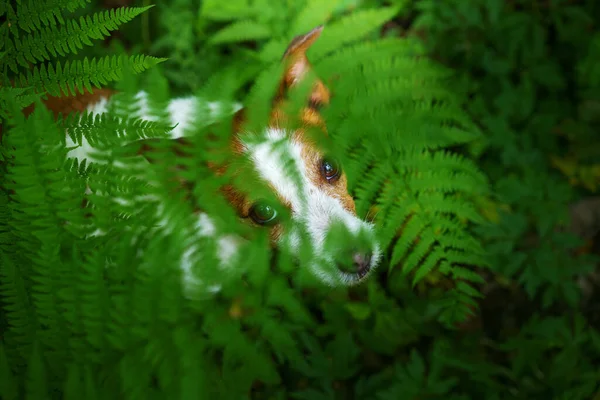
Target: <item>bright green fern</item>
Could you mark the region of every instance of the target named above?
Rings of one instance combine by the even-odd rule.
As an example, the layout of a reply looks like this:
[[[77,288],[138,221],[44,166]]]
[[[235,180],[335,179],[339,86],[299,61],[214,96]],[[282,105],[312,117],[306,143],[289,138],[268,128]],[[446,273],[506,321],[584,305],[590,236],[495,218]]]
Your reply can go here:
[[[124,67],[132,68],[137,74],[164,60],[142,55],[126,57],[106,57],[78,60],[59,60],[69,55],[75,55],[85,46],[92,46],[93,42],[107,37],[121,25],[129,21],[151,7],[128,7],[82,16],[78,20],[65,14],[65,9],[70,12],[86,5],[86,1],[28,1],[17,1],[16,6],[4,1],[0,13],[6,19],[0,28],[0,49],[3,53],[0,59],[0,69],[2,73],[2,92],[14,87],[42,94],[46,92],[54,96],[82,93],[84,89],[91,91],[93,86],[98,88],[121,78]]]
[[[268,232],[244,226],[219,189],[230,184],[252,197],[277,201],[267,186],[238,159],[226,173],[215,176],[206,164],[231,161],[228,148],[235,98],[247,105],[247,128],[258,135],[267,124],[282,68],[278,59],[285,44],[274,37],[257,55],[257,76],[249,92],[242,90],[248,78],[241,63],[225,70],[197,90],[199,123],[185,131],[189,144],[180,157],[166,134],[173,128],[163,109],[170,96],[163,74],[152,68],[145,82],[135,75],[162,61],[153,57],[124,55],[88,60],[62,60],[147,9],[133,7],[74,20],[62,14],[85,5],[85,1],[20,1],[1,10],[8,20],[1,26],[3,86],[0,95],[3,125],[0,207],[0,289],[2,338],[0,342],[0,397],[5,398],[249,398],[263,390],[271,398],[301,398],[299,386],[285,386],[292,375],[310,379],[351,380],[359,356],[353,331],[357,320],[374,318],[373,325],[391,336],[403,336],[400,310],[389,305],[381,278],[400,270],[415,284],[435,271],[450,277],[454,287],[426,311],[448,326],[464,319],[479,294],[477,268],[487,265],[486,256],[470,229],[482,220],[473,204],[488,193],[487,181],[475,165],[449,150],[478,138],[478,132],[461,109],[462,99],[450,82],[448,72],[425,59],[416,43],[399,39],[366,40],[397,12],[391,8],[366,10],[339,18],[308,53],[318,74],[333,90],[332,104],[322,110],[330,134],[308,131],[325,150],[342,160],[361,217],[373,215],[384,254],[379,271],[357,289],[326,287],[308,273],[314,255],[308,240],[300,240],[301,254],[294,258],[284,244],[276,253],[269,248]],[[119,90],[104,116],[71,115],[56,121],[38,100],[39,94],[70,94],[105,85],[117,80]],[[238,248],[238,257],[230,269],[219,268],[219,244],[213,235],[199,236],[197,208],[211,216],[216,231],[251,239]],[[324,12],[310,0],[293,21],[292,30],[326,21],[334,6]],[[242,12],[214,40],[221,43],[240,39],[239,27],[262,23],[259,15]],[[67,160],[66,133],[76,147],[86,141],[96,147],[95,162]],[[421,380],[423,357],[414,351],[409,368],[395,374],[404,381],[412,368]],[[307,84],[290,93],[290,112],[306,104]],[[151,138],[152,163],[137,155],[134,140]],[[349,290],[366,290],[374,308],[351,300]],[[339,249],[352,244],[335,232],[325,242]],[[288,155],[282,154],[282,166],[291,179],[299,180]],[[188,267],[197,279],[191,290],[183,281]],[[36,111],[27,119],[20,110],[35,101]],[[156,120],[144,121],[137,117],[144,106]],[[210,113],[210,100],[224,105],[216,116]],[[326,355],[331,348],[346,357],[330,361]],[[142,87],[148,93],[145,104],[135,95]],[[385,341],[374,346],[390,347]]]

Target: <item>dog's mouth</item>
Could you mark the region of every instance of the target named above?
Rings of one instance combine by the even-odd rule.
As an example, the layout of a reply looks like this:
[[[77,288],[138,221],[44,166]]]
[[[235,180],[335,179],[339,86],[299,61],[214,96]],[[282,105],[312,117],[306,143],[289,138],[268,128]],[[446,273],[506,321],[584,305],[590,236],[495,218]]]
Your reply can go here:
[[[369,266],[363,267],[358,269],[358,270],[356,273],[356,274],[359,280],[367,276],[371,269],[370,264]]]

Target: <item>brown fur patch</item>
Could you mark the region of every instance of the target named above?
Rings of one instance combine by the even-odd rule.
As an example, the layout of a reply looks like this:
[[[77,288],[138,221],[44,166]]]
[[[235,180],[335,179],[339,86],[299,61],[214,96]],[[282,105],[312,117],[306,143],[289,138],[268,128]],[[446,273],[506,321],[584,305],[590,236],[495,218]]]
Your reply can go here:
[[[59,97],[49,96],[47,99],[43,100],[44,105],[57,117],[60,115],[67,115],[73,112],[82,112],[86,110],[88,106],[99,102],[103,98],[109,99],[112,95],[116,93],[113,89],[94,89],[91,93],[85,88],[84,93],[73,96],[63,96]],[[33,106],[31,106],[25,111],[27,116],[33,110]]]
[[[52,112],[55,118],[57,118],[61,115],[67,115],[73,112],[84,112],[89,105],[99,102],[103,98],[109,98],[115,93],[112,89],[95,89],[91,92],[84,88],[84,93],[80,93],[76,95],[55,97],[56,96],[47,96],[47,98],[42,100],[42,102],[46,108]],[[35,102],[22,110],[24,115],[27,117],[31,115],[35,109]],[[3,127],[0,122],[0,141],[2,140],[3,132]]]
[[[307,174],[309,179],[312,183],[330,196],[338,199],[342,204],[345,209],[354,214],[356,213],[355,202],[348,192],[347,187],[347,178],[342,169],[339,177],[334,181],[328,181],[323,175],[321,169],[321,165],[323,158],[323,154],[315,145],[315,144],[305,139],[301,141],[303,146],[301,156],[307,168]],[[302,138],[303,136],[296,137]]]

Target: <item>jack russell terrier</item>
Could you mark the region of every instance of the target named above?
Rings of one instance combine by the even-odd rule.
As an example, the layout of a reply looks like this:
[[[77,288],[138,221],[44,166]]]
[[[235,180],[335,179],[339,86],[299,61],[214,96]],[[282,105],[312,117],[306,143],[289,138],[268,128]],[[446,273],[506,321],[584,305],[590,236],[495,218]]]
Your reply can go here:
[[[293,39],[283,56],[284,72],[271,112],[267,128],[257,137],[256,132],[248,133],[244,127],[244,109],[235,110],[230,146],[234,154],[248,158],[254,171],[273,192],[282,207],[286,208],[293,224],[302,226],[316,257],[308,268],[327,285],[351,285],[362,281],[378,265],[381,255],[372,224],[357,217],[354,200],[348,192],[346,175],[337,162],[325,156],[306,133],[308,129],[321,129],[326,136],[326,128],[318,109],[330,103],[330,92],[321,80],[317,79],[311,84],[309,98],[298,116],[299,128],[291,130],[285,127],[288,119],[284,110],[289,101],[288,90],[300,84],[311,68],[305,52],[323,32],[321,26]],[[252,202],[249,197],[229,187],[222,192],[242,221],[260,229],[268,229],[271,243],[274,247],[287,243],[293,254],[300,251],[300,231],[283,225],[277,207],[265,202]],[[195,97],[171,99],[165,111],[175,128],[170,132],[170,139],[179,144],[185,143],[184,132],[197,122],[195,113],[200,100]],[[234,263],[240,239],[231,235],[221,235],[215,228],[214,221],[206,213],[198,211],[195,235],[210,236],[217,240],[217,254],[222,268]],[[46,105],[54,112],[85,110],[94,114],[103,114],[110,106],[112,92],[102,89],[77,99],[46,101]],[[352,238],[363,237],[368,239],[365,246],[328,249],[326,238],[334,225],[341,227]],[[77,142],[67,133],[68,157],[94,162],[93,149],[84,137]],[[196,251],[193,235],[181,260],[184,283],[194,283],[192,254]],[[148,115],[148,107],[143,106],[147,96],[143,91],[137,95],[141,111],[137,117],[147,120],[157,120],[156,116]],[[290,159],[301,180],[292,179],[288,176],[282,151]],[[141,146],[138,154],[147,151]]]

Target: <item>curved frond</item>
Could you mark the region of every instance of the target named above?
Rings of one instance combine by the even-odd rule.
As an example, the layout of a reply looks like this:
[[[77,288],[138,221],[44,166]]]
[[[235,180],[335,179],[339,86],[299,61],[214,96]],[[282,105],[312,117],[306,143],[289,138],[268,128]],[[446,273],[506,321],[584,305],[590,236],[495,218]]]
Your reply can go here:
[[[63,64],[59,62],[55,64],[44,64],[40,67],[36,66],[25,74],[20,75],[19,80],[22,86],[31,86],[40,91],[47,91],[54,96],[58,96],[62,93],[69,95],[74,95],[78,92],[83,94],[84,88],[91,91],[93,86],[99,88],[111,81],[115,81],[121,78],[126,68],[130,68],[135,73],[140,73],[157,64],[164,61],[165,59],[141,55],[127,57],[128,56],[111,56],[73,61],[68,61]]]
[[[54,26],[58,23],[65,23],[62,14],[63,10],[73,11],[90,3],[91,0],[49,0],[45,1],[31,0],[24,0],[18,3],[17,11],[19,27],[27,32],[42,28],[44,26]]]
[[[49,25],[41,28],[20,38],[14,38],[14,43],[9,41],[10,45],[6,56],[9,61],[9,66],[14,72],[18,72],[17,63],[24,68],[59,56],[63,57],[68,54],[76,54],[84,45],[89,46],[93,44],[91,40],[99,40],[109,36],[111,31],[116,30],[121,25],[129,21],[152,7],[147,7],[137,7],[113,9],[91,15],[81,16],[79,20],[69,19],[58,25]]]

